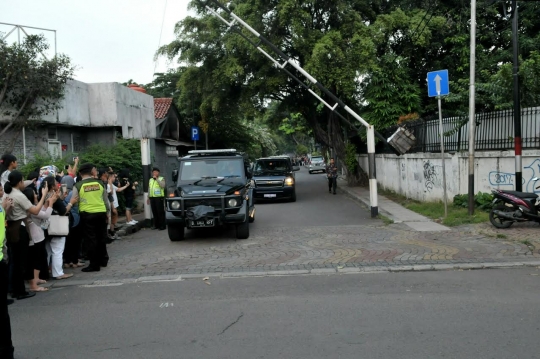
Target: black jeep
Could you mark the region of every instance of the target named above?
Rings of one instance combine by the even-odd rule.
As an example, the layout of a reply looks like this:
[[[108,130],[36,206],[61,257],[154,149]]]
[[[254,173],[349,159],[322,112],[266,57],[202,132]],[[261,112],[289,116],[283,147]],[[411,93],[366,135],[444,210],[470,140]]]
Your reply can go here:
[[[257,159],[254,165],[252,186],[254,187],[253,192],[253,196],[258,200],[288,199],[294,203],[296,200],[295,176],[293,172],[301,170],[298,166],[292,166],[292,162],[290,158],[282,156],[276,156]]]
[[[189,155],[181,158],[179,162],[179,169],[174,171],[172,175],[175,186],[169,189],[166,204],[166,217],[169,237],[171,241],[179,241],[184,239],[185,228],[192,228],[211,227],[228,224],[236,224],[236,238],[241,239],[249,238],[249,222],[255,221],[255,210],[250,183],[251,171],[248,159],[242,154],[233,149],[227,150],[213,150],[189,151]]]

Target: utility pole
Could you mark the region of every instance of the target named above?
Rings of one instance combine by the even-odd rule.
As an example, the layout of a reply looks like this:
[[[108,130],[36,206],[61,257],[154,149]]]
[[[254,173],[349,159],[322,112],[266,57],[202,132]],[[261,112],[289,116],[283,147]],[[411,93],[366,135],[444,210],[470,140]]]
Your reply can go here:
[[[470,34],[470,78],[469,101],[469,157],[468,164],[469,162],[468,191],[468,214],[473,216],[475,203],[474,194],[474,184],[475,162],[475,130],[476,126],[475,111],[475,73],[476,41],[476,0],[471,0],[471,11]]]
[[[516,185],[515,187],[516,191],[522,191],[522,147],[521,114],[519,83],[519,55],[518,32],[518,11],[517,0],[512,0],[512,27],[513,49],[513,91],[514,113],[514,132],[515,154],[515,179]]]

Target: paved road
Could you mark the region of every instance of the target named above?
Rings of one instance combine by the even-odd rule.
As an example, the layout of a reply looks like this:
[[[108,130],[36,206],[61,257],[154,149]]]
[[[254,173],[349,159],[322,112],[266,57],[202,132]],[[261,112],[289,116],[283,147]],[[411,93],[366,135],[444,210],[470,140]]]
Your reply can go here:
[[[540,269],[524,269],[502,270],[337,275],[212,279],[210,285],[199,279],[174,282],[125,284],[120,286],[58,288],[10,306],[17,359],[82,358],[88,359],[117,358],[247,358],[382,358],[466,358],[483,359],[538,358],[540,351],[540,313],[537,306],[540,293]]]
[[[385,225],[381,220],[371,219],[368,210],[346,195],[338,187],[338,195],[331,195],[327,191],[325,176],[320,174],[309,175],[306,168],[297,173],[298,202],[267,203],[257,204],[256,222],[251,225],[251,234],[248,240],[236,240],[234,228],[189,231],[184,242],[170,242],[165,231],[143,230],[114,243],[109,248],[111,259],[107,268],[97,273],[81,273],[77,269],[75,277],[61,282],[66,284],[102,280],[119,280],[155,276],[206,273],[289,271],[321,269],[358,268],[422,265],[525,261],[540,259],[538,249],[528,247],[527,243],[455,229],[445,232],[418,232],[403,224]]]

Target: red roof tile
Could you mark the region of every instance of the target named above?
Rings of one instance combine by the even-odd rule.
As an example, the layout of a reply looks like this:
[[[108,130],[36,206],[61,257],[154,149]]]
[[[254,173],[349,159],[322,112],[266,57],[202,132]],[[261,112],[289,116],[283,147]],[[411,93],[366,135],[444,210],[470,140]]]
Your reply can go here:
[[[154,107],[155,119],[161,119],[165,118],[172,104],[173,99],[171,98],[154,98]]]

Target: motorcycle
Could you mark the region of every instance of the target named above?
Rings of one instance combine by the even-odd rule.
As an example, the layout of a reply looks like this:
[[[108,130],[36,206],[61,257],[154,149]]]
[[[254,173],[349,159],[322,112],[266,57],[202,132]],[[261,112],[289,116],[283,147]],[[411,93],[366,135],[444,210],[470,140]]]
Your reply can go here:
[[[508,228],[515,222],[520,222],[533,221],[540,222],[540,198],[537,193],[531,193],[514,191],[492,190],[492,193],[494,197],[493,206],[489,214],[490,223],[497,228]],[[531,180],[535,183],[540,178],[536,177]],[[536,189],[540,189],[540,186],[535,188]]]

